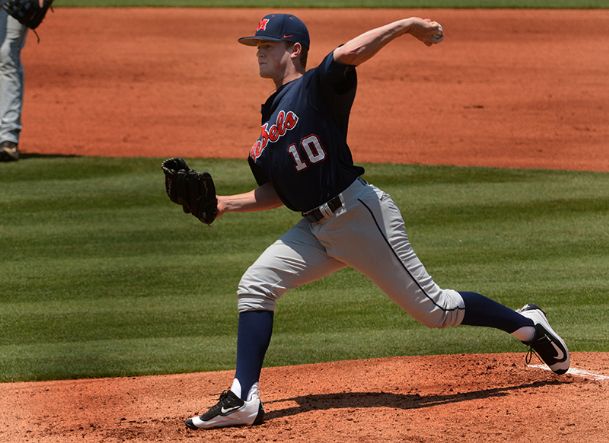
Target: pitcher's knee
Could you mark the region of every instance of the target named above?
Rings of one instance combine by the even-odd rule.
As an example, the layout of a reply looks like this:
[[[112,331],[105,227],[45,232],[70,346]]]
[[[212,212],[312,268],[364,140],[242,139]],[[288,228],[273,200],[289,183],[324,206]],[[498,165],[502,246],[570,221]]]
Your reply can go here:
[[[258,310],[274,311],[277,299],[285,292],[285,289],[273,282],[257,278],[257,273],[246,272],[239,283],[237,292],[238,298],[238,308],[239,312]]]
[[[238,312],[257,311],[261,311],[261,310],[274,312],[276,303],[275,298],[251,294],[238,294]]]
[[[428,297],[425,303],[420,304],[428,308],[420,311],[414,316],[417,321],[430,328],[446,328],[460,325],[463,320],[465,307],[464,302],[460,294],[456,291],[450,290],[441,290],[437,296],[433,298]]]

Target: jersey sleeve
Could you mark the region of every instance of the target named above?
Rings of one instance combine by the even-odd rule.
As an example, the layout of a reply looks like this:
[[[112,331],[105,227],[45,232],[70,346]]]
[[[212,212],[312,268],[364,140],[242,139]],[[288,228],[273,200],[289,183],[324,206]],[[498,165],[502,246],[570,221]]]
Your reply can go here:
[[[334,60],[333,51],[326,56],[317,69],[317,72],[320,84],[326,93],[332,93],[338,96],[343,95],[349,92],[354,92],[357,85],[357,78],[355,66],[340,63]]]
[[[323,60],[318,67],[313,70],[313,78],[311,84],[312,89],[310,98],[312,106],[321,112],[325,113],[346,130],[350,111],[356,93],[357,83],[357,78],[355,66],[343,64],[334,60],[333,50]]]
[[[257,165],[256,164],[252,158],[248,156],[248,162],[253,175],[258,185],[260,186],[270,181],[270,180],[265,173],[262,168]]]

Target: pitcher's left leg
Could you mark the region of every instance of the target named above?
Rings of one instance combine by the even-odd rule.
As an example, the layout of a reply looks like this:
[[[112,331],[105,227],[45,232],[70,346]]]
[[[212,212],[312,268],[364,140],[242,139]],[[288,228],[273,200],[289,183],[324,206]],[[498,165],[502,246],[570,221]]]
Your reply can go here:
[[[373,281],[397,304],[419,322],[429,327],[446,327],[459,325],[463,321],[465,304],[462,297],[457,291],[440,288],[431,277],[411,247],[400,212],[389,195],[377,188],[369,185],[357,195],[358,204],[352,205],[347,212],[320,225],[314,231],[330,255],[363,273]]]
[[[449,289],[442,289],[432,279],[410,245],[401,213],[389,195],[371,185],[357,196],[359,205],[352,205],[346,213],[318,227],[315,231],[330,255],[359,270],[370,278],[407,312],[420,322],[430,327],[441,327],[456,326],[460,324],[491,327],[506,331],[535,351],[540,357],[555,373],[562,374],[569,368],[569,352],[563,339],[551,328],[543,311],[537,305],[527,305],[518,312],[475,292],[459,292]]]

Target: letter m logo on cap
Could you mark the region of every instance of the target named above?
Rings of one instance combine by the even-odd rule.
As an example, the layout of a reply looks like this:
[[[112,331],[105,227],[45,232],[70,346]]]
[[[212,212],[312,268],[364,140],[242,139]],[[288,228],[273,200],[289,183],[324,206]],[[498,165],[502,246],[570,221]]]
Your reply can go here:
[[[264,18],[262,19],[261,19],[256,29],[256,31],[264,30],[265,32],[268,23],[270,19]]]

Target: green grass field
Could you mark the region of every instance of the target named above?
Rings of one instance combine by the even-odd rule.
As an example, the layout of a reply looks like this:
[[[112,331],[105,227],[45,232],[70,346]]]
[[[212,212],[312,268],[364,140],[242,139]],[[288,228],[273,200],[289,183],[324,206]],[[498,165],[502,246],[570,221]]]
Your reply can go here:
[[[202,225],[166,199],[159,159],[115,159],[33,156],[13,164],[0,164],[0,381],[166,373],[233,368],[236,331],[236,284],[245,269],[269,243],[292,225],[300,216],[283,209],[254,214],[229,214],[212,227]],[[414,248],[441,286],[480,291],[512,307],[535,301],[545,307],[553,323],[575,351],[609,351],[609,174],[547,171],[389,165],[367,165],[367,178],[392,194],[402,208]],[[393,355],[522,351],[526,348],[499,331],[467,327],[433,331],[418,325],[392,304],[377,288],[353,271],[347,270],[288,294],[279,304],[273,337],[266,364],[275,365]],[[220,194],[246,191],[255,185],[245,161],[193,160],[193,168],[208,169],[216,176]]]
[[[0,381],[32,380],[167,373],[233,368],[237,318],[235,288],[242,273],[265,247],[298,220],[298,215],[284,209],[255,214],[231,214],[210,228],[185,215],[165,197],[158,159],[109,159],[51,156],[32,156],[14,164],[0,164]],[[575,351],[609,351],[609,228],[609,174],[544,171],[383,165],[367,165],[367,178],[391,193],[403,209],[413,245],[438,283],[446,287],[479,291],[514,308],[533,301],[545,307],[553,323]],[[450,330],[429,330],[415,323],[392,304],[375,286],[353,271],[346,270],[288,294],[278,307],[274,337],[265,364],[280,365],[354,358],[423,354],[524,351],[524,347],[503,333],[493,330],[462,327]],[[329,0],[319,1],[217,0],[56,0],[55,6],[154,6],[295,8],[300,7],[495,8],[608,8],[609,0]],[[212,170],[222,194],[249,190],[254,184],[245,161],[195,160],[192,166]]]
[[[58,0],[54,3],[58,6],[80,7],[107,6],[117,7],[140,6],[149,6],[160,7],[164,6],[179,7],[253,7],[276,8],[301,8],[305,7],[328,8],[354,7],[377,8],[605,8],[609,7],[609,0],[296,0],[286,1],[258,0]]]

